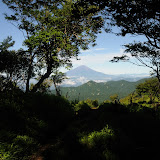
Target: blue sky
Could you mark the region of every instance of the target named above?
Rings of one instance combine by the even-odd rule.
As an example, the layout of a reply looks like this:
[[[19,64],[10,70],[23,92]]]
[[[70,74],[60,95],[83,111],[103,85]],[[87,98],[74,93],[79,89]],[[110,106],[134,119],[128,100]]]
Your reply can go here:
[[[125,37],[117,36],[113,34],[106,33],[105,31],[102,31],[102,33],[97,35],[97,39],[96,41],[97,45],[94,47],[90,47],[90,49],[85,51],[81,50],[81,55],[80,53],[79,58],[82,60],[76,60],[74,59],[72,60],[73,64],[73,68],[77,67],[81,65],[85,65],[97,71],[102,72],[108,74],[130,74],[128,73],[135,74],[145,73],[149,74],[149,69],[145,67],[140,67],[133,65],[134,64],[124,62],[114,63],[108,62],[115,56],[119,56],[123,54],[124,50],[124,49],[123,45],[135,41],[143,41],[146,39],[142,36],[127,36]],[[23,47],[22,45],[24,38],[23,33],[16,28],[13,24],[4,19],[4,17],[3,13],[10,13],[10,12],[5,4],[3,4],[1,0],[0,1],[0,42],[1,42],[8,36],[12,36],[16,43],[15,44],[14,48],[15,50],[20,48]],[[67,71],[65,70],[63,69],[63,71]],[[118,29],[115,30],[118,31]]]

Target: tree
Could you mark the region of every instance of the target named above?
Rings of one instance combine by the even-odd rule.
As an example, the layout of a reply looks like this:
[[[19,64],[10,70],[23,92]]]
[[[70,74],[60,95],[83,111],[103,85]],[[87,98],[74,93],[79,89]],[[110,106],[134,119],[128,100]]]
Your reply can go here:
[[[118,99],[118,96],[119,95],[115,94],[110,96],[110,100],[115,103],[117,103]]]
[[[151,104],[154,100],[156,96],[158,98],[159,98],[160,92],[159,84],[157,79],[155,78],[151,78],[153,79],[146,80],[145,82],[138,85],[137,84],[136,91],[139,96],[145,95],[149,96]]]
[[[9,48],[13,46],[15,42],[13,40],[12,42],[12,37],[8,37],[2,41],[0,45],[0,75],[2,80],[1,83],[3,84],[7,84],[4,86],[9,86],[6,88],[10,89],[14,87],[16,87],[17,84],[22,84],[26,77],[26,72],[28,65],[28,60],[27,58],[24,50],[20,49],[17,51],[13,50],[9,50]]]
[[[29,89],[29,80],[31,79],[33,70],[36,74],[40,73],[41,75],[39,81],[33,86],[32,92],[37,91],[43,81],[50,76],[54,69],[60,66],[65,66],[69,64],[71,57],[77,57],[80,49],[87,49],[90,43],[95,44],[96,32],[97,34],[103,24],[103,19],[98,15],[99,7],[94,5],[90,6],[89,4],[84,7],[77,5],[78,1],[63,0],[59,1],[54,1],[50,0],[46,1],[37,1],[29,0],[25,1],[11,0],[2,0],[9,8],[13,10],[15,14],[11,15],[6,15],[6,18],[11,21],[15,21],[18,22],[18,28],[26,32],[26,39],[24,43],[28,48],[28,52],[30,55],[30,60],[28,70],[28,76],[26,84],[26,91],[30,90]],[[45,71],[43,76],[41,70]]]
[[[61,96],[59,84],[61,84],[64,79],[67,79],[66,75],[64,73],[60,72],[56,69],[53,75],[51,75],[51,80],[52,80],[56,91],[56,95],[59,96]]]
[[[160,26],[160,1],[158,0],[109,0],[107,4],[106,5],[106,9],[102,11],[107,17],[110,21],[106,21],[112,26],[116,26],[120,28],[120,32],[116,34],[119,35],[124,36],[128,34],[139,36],[137,35],[141,35],[145,36],[146,40],[145,42],[137,42],[131,43],[127,45],[124,45],[126,49],[125,51],[126,53],[130,53],[131,56],[125,54],[120,57],[115,57],[110,61],[114,62],[123,61],[127,61],[131,60],[131,57],[138,59],[136,60],[138,60],[135,64],[139,66],[142,66],[149,67],[152,71],[157,77],[160,84],[160,34],[159,30]]]
[[[49,79],[45,79],[43,82],[43,84],[42,82],[40,86],[37,90],[37,92],[44,93],[48,93],[51,91],[49,90],[53,83],[53,81],[52,80],[48,78]],[[31,82],[30,89],[31,91],[34,86],[33,82],[32,84]]]

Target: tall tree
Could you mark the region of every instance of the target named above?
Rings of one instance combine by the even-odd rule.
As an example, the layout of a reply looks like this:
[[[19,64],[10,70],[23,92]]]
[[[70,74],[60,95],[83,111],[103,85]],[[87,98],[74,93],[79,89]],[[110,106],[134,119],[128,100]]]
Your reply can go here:
[[[5,0],[4,3],[8,5],[9,8],[13,10],[15,14],[6,16],[7,19],[18,22],[19,29],[26,31],[27,35],[26,39],[23,43],[28,47],[28,51],[30,54],[30,66],[28,72],[28,81],[31,77],[32,70],[38,71],[34,73],[40,73],[41,78],[39,80],[35,85],[32,90],[34,93],[38,89],[43,81],[50,76],[54,69],[59,67],[63,65],[65,66],[69,64],[71,57],[77,57],[80,49],[87,49],[90,43],[95,44],[96,33],[100,30],[103,24],[103,19],[98,15],[99,7],[94,5],[90,6],[89,4],[84,7],[77,5],[78,1],[65,0],[57,1],[50,0],[46,1],[42,1],[36,0],[37,1],[29,0],[25,1],[11,0]],[[28,91],[28,83],[27,81],[26,90]],[[45,71],[43,75],[41,70]]]
[[[61,96],[59,84],[61,84],[64,79],[67,79],[66,75],[64,73],[60,72],[56,69],[54,73],[51,77],[51,79],[53,82],[55,88],[56,94],[57,96]]]
[[[1,79],[4,79],[1,82],[5,81],[4,85],[5,84],[12,84],[11,86],[13,87],[17,85],[18,84],[23,84],[23,82],[26,78],[26,72],[28,65],[28,58],[27,58],[24,50],[20,49],[17,51],[13,50],[9,50],[11,49],[9,48],[13,46],[15,42],[12,39],[12,37],[7,37],[7,38],[3,40],[4,41],[0,43],[0,73]]]
[[[154,78],[150,79],[145,81],[145,82],[138,85],[137,84],[136,91],[138,94],[138,95],[142,96],[144,95],[148,95],[150,99],[150,102],[153,102],[156,97],[159,99],[160,95],[160,88],[158,82],[158,80]]]
[[[125,54],[120,57],[114,57],[112,61],[113,62],[117,62],[121,60],[124,61],[129,61],[131,57],[135,58],[138,60],[135,64],[141,66],[149,67],[157,77],[160,83],[160,29],[159,31],[160,25],[160,0],[109,0],[103,12],[107,17],[110,21],[106,21],[112,26],[117,26],[120,28],[120,32],[116,34],[119,35],[124,36],[128,34],[139,36],[137,35],[141,35],[145,36],[146,40],[145,42],[137,42],[131,43],[127,45],[124,45],[126,49],[125,51],[126,53],[130,53],[130,55],[126,54]]]

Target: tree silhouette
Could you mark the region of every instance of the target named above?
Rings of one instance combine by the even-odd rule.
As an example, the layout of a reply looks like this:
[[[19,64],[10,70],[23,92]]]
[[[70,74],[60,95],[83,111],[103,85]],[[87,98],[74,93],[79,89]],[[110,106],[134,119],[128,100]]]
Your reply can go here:
[[[106,6],[106,9],[103,11],[107,18],[108,19],[110,20],[109,23],[112,26],[117,26],[120,28],[120,32],[116,34],[119,35],[124,36],[128,34],[134,35],[136,36],[141,35],[145,36],[146,40],[145,42],[137,42],[131,43],[127,45],[124,45],[126,49],[124,53],[130,53],[130,56],[126,55],[128,54],[123,54],[123,55],[119,57],[115,57],[110,61],[113,62],[124,61],[128,61],[133,57],[139,60],[135,63],[132,61],[129,61],[135,64],[139,66],[143,66],[148,67],[152,70],[153,74],[155,74],[160,82],[160,34],[159,30],[160,26],[160,1],[158,0],[141,0],[143,1],[135,0],[109,0]]]
[[[28,76],[26,86],[26,91],[30,90],[29,89],[29,81],[31,77],[32,70],[46,70],[37,83],[33,87],[32,92],[36,92],[45,79],[49,77],[55,68],[57,68],[60,66],[67,66],[70,61],[71,57],[77,57],[80,49],[87,49],[90,43],[95,44],[96,33],[100,30],[103,24],[103,19],[98,15],[97,11],[99,10],[97,6],[90,6],[88,5],[84,7],[77,5],[78,1],[70,1],[66,0],[62,1],[31,1],[33,0],[21,1],[15,0],[11,1],[7,0],[3,1],[8,7],[14,11],[14,15],[6,15],[7,20],[14,21],[18,22],[18,28],[21,30],[26,32],[26,39],[24,42],[28,49],[28,53],[30,54],[30,61],[28,69]]]
[[[17,84],[21,84],[25,81],[26,77],[26,72],[28,65],[28,60],[27,58],[24,50],[20,49],[17,51],[8,49],[13,46],[15,42],[13,40],[12,42],[12,37],[8,37],[2,41],[0,45],[0,74],[2,79],[1,83],[5,81],[4,85],[5,84],[13,84],[9,86],[13,86],[11,87],[15,86],[15,88]]]

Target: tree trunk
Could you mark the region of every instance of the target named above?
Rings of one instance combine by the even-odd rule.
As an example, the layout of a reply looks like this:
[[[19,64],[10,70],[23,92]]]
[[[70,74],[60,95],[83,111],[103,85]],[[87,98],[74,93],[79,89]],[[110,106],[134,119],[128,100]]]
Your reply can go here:
[[[28,73],[26,85],[26,93],[30,92],[29,91],[29,84],[31,77],[31,73],[32,73],[31,69],[31,65],[29,65]]]
[[[52,68],[50,64],[47,68],[47,72],[40,78],[40,80],[36,83],[31,91],[32,92],[36,92],[45,79],[49,77],[52,71]]]
[[[56,83],[54,82],[55,89],[56,93],[57,96],[61,96],[60,91],[57,87]]]
[[[30,54],[30,60],[29,64],[28,73],[26,85],[26,93],[30,92],[29,91],[29,83],[31,78],[32,70],[32,65],[34,57],[34,53],[32,56],[32,52],[31,49],[32,51],[31,47],[29,52]]]

